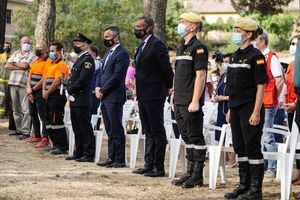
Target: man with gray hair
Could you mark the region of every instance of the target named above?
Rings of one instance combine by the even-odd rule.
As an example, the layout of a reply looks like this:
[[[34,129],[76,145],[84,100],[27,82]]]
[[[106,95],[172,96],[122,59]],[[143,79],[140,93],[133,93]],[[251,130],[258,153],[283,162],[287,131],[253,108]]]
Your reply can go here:
[[[11,70],[11,72],[8,84],[10,86],[10,90],[12,101],[13,114],[15,122],[16,128],[16,132],[10,135],[21,135],[19,139],[27,139],[30,135],[30,127],[31,121],[29,113],[28,103],[28,99],[26,91],[27,81],[29,68],[35,56],[30,47],[30,38],[26,36],[21,39],[21,43],[20,45],[21,49],[15,52],[8,60],[4,68]]]
[[[269,81],[266,85],[266,89],[264,99],[265,116],[265,120],[264,127],[273,128],[274,120],[279,105],[278,98],[282,90],[284,82],[283,77],[283,72],[282,67],[278,58],[275,53],[271,51],[268,47],[269,40],[268,35],[265,31],[256,39],[255,43],[256,47],[260,50],[265,57],[267,65],[267,73]],[[276,152],[276,144],[275,140],[274,133],[269,132],[264,135],[264,147],[266,151],[271,152]],[[267,170],[264,177],[275,178],[276,168],[276,160],[267,160]]]

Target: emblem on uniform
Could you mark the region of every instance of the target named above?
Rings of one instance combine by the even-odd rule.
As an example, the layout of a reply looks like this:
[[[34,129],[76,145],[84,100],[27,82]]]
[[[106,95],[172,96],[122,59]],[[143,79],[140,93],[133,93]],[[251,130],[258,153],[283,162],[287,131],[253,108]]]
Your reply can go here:
[[[261,65],[265,63],[264,59],[261,59],[256,61],[257,65]]]
[[[204,53],[204,49],[203,48],[199,48],[196,50],[197,54],[201,54]]]
[[[190,55],[191,54],[190,51],[186,51],[188,52],[184,52],[184,55]]]
[[[88,62],[85,62],[85,68],[90,69],[92,67],[92,63]]]

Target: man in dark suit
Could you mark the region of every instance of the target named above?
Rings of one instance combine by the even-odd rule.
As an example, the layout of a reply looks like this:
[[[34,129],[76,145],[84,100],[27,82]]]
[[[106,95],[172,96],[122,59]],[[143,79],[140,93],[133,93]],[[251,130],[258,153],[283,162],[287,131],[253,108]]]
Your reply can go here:
[[[106,131],[108,135],[108,159],[103,163],[99,163],[96,165],[118,168],[125,167],[125,135],[122,123],[123,110],[123,106],[126,100],[125,79],[130,60],[127,52],[120,43],[120,31],[118,27],[113,26],[106,29],[104,33],[104,44],[108,49],[103,59],[103,65],[101,75],[96,84],[96,97],[102,100],[101,110]]]
[[[90,44],[93,42],[83,35],[80,34],[73,40],[74,44],[74,52],[78,54],[76,61],[73,66],[71,72],[71,76],[68,83],[66,92],[66,96],[70,101],[71,118],[72,126],[75,136],[75,140],[76,150],[73,156],[65,158],[68,160],[75,160],[79,162],[93,162],[94,158],[95,148],[95,139],[92,126],[90,121],[91,119],[91,114],[90,110],[91,104],[91,90],[90,92],[92,78],[95,68],[94,60],[89,52]]]
[[[164,125],[164,105],[166,96],[171,94],[173,82],[173,73],[169,59],[168,51],[164,43],[153,35],[154,23],[152,19],[148,17],[141,17],[136,23],[134,31],[135,36],[142,41],[134,57],[136,69],[136,79],[137,97],[139,105],[139,112],[142,125],[142,131],[146,136],[145,167],[134,170],[133,173],[140,174],[151,177],[160,177],[165,175],[164,166],[164,160],[167,141]]]

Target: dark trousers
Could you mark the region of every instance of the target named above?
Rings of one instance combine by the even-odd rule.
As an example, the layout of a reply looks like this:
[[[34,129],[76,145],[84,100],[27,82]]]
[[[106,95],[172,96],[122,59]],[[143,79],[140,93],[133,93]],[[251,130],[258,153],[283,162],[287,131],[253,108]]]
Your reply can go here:
[[[140,118],[141,119],[142,129],[143,135],[144,133],[146,137],[145,161],[145,167],[154,168],[158,170],[164,170],[164,163],[167,140],[166,137],[166,132],[164,126],[164,105],[165,99],[161,99],[163,100],[151,101],[146,102],[140,101],[138,102]]]
[[[123,104],[121,103],[106,103],[106,102],[101,104],[101,110],[105,127],[105,129],[108,135],[108,158],[117,163],[125,163],[125,136],[124,129],[122,124],[123,110]]]
[[[202,109],[198,109],[200,110],[192,113],[188,111],[188,106],[186,105],[175,105],[175,111],[177,124],[182,137],[182,138],[186,144],[190,144],[204,146],[205,144],[205,140],[203,134],[203,113]]]
[[[295,121],[297,125],[298,129],[298,134],[300,131],[300,99],[298,98],[296,104],[296,112]],[[296,160],[296,167],[299,171],[300,167],[300,160]],[[298,96],[299,98],[300,94],[300,88],[295,88]],[[296,150],[296,153],[300,153],[300,150]]]
[[[284,126],[285,124],[284,119],[285,121],[286,116],[285,111],[283,108],[279,108],[276,113],[274,120],[274,124]],[[284,136],[280,134],[274,133],[274,135],[276,143],[283,143]]]
[[[64,109],[66,101],[66,99],[64,95],[60,95],[58,90],[53,93],[55,94],[51,94],[46,102],[45,114],[46,130],[54,146],[64,151],[68,149],[68,139],[65,128],[63,119],[64,117]]]
[[[288,123],[289,129],[291,132],[293,123],[294,118],[294,114],[296,113],[292,112],[291,113],[287,113],[288,115]]]
[[[253,126],[249,124],[249,120],[254,108],[254,102],[250,102],[234,108],[230,108],[230,122],[232,134],[233,145],[235,153],[238,154],[238,157],[248,157],[248,159],[253,159],[255,160],[260,159],[264,159],[261,151],[261,138],[263,133],[264,117],[264,108],[262,107],[260,115],[260,122],[257,126]]]
[[[42,96],[42,90],[39,90],[34,93],[34,101],[32,104],[29,100],[29,111],[31,118],[34,130],[34,133],[35,137],[41,137],[40,130],[40,120],[41,119],[43,129],[42,131],[43,137],[48,138],[48,136],[46,133],[45,114],[45,102]],[[39,120],[39,116],[40,118]]]
[[[8,128],[10,130],[16,130],[15,122],[14,119],[13,115],[12,102],[10,92],[9,85],[7,84],[5,84],[5,109],[6,115],[7,115],[9,119],[9,123]]]
[[[71,107],[71,118],[72,128],[74,132],[75,136],[75,141],[76,149],[74,154],[78,157],[85,156],[90,158],[94,158],[95,150],[95,138],[93,130],[91,123],[91,118],[90,109],[87,107]]]

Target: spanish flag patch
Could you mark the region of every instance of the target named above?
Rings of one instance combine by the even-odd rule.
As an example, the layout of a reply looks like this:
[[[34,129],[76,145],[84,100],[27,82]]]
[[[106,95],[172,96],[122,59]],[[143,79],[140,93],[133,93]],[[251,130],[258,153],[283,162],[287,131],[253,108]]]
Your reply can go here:
[[[197,54],[201,54],[204,53],[204,49],[203,48],[199,48],[196,50]]]
[[[264,59],[261,59],[256,61],[257,65],[261,65],[265,63]]]

